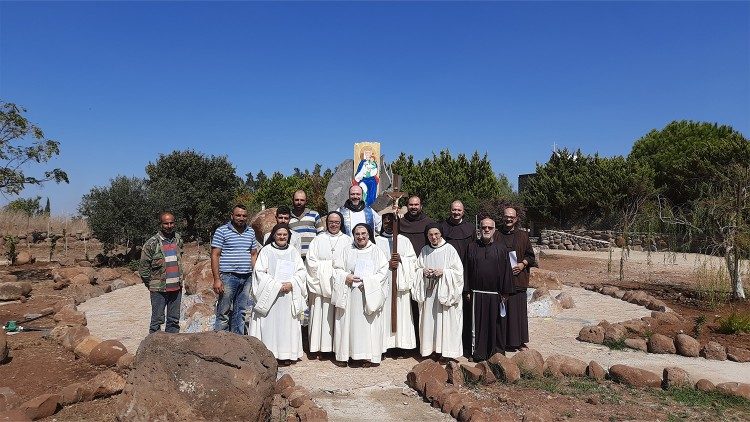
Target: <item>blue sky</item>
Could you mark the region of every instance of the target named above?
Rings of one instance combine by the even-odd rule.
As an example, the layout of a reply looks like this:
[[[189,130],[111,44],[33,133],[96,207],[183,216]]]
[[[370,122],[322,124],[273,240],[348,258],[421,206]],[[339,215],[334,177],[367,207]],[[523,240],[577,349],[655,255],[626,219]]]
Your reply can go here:
[[[67,169],[72,183],[25,190],[21,196],[50,196],[54,214],[75,213],[82,195],[119,174],[143,177],[145,164],[176,149],[192,149],[211,155],[227,155],[239,174],[311,168],[316,162],[330,168],[351,155],[354,141],[379,140],[388,161],[404,151],[420,159],[447,147],[453,153],[487,152],[496,172],[506,173],[515,186],[517,175],[534,171],[536,162],[547,162],[553,144],[603,155],[627,154],[637,138],[674,120],[688,119],[728,124],[750,137],[750,2],[328,2],[324,3],[190,2],[0,2],[0,98],[26,107],[30,119],[45,130],[46,135],[61,142],[62,153],[51,165]]]

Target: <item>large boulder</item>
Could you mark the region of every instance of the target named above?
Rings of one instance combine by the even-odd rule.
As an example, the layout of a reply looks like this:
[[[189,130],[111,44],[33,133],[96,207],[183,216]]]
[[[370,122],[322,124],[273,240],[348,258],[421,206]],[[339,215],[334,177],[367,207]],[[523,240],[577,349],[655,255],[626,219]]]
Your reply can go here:
[[[53,278],[55,281],[60,280],[66,280],[71,282],[75,279],[80,284],[89,284],[93,282],[96,271],[93,267],[87,267],[78,266],[74,267],[63,267],[57,268],[52,271]],[[83,278],[79,276],[83,274]]]
[[[17,253],[16,259],[14,264],[17,265],[22,265],[31,263],[35,262],[35,258],[33,256],[29,251],[24,250]]]
[[[256,238],[258,242],[262,242],[264,235],[270,232],[273,227],[276,223],[275,212],[276,214],[276,208],[268,208],[268,209],[261,211],[253,217],[249,224],[249,225],[255,232]]]
[[[31,283],[27,282],[5,282],[0,284],[0,301],[7,301],[18,300],[29,295],[32,289]]]
[[[556,296],[556,298],[559,302],[563,309],[571,309],[575,307],[575,304],[572,296],[567,292],[562,292]]]
[[[745,383],[733,382],[727,382],[725,383],[721,383],[716,385],[716,389],[726,394],[741,397],[747,400],[750,400],[750,384]]]
[[[58,312],[53,315],[53,318],[56,322],[70,326],[83,325],[84,327],[87,323],[86,317],[84,312],[79,311],[72,305],[68,305],[59,310]]]
[[[668,367],[663,370],[663,377],[662,386],[664,389],[675,388],[689,388],[693,385],[691,382],[689,374],[684,370],[678,367]]]
[[[193,295],[204,289],[211,289],[213,284],[213,279],[210,260],[205,260],[197,263],[185,274],[185,279],[184,284],[185,290],[185,294],[189,295]]]
[[[249,336],[240,336],[226,332],[211,332],[191,334],[171,334],[157,332],[150,335],[141,343],[120,402],[119,419],[127,421],[138,420],[266,420],[270,419],[277,369],[277,362],[272,353],[256,338]]]
[[[110,281],[120,278],[120,274],[119,271],[113,268],[104,267],[95,272],[94,276],[94,280],[96,284],[105,284]]]
[[[750,362],[750,350],[731,346],[726,347],[727,358],[732,361],[743,363],[746,362]]]
[[[615,364],[609,370],[610,378],[615,381],[624,384],[634,387],[639,388],[645,387],[660,388],[662,383],[662,378],[658,375],[652,372],[638,368],[620,364]]]

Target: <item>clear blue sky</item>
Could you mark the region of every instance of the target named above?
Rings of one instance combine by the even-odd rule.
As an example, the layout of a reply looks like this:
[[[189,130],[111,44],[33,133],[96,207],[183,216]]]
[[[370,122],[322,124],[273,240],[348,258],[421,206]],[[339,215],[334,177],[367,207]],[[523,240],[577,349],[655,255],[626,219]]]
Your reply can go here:
[[[549,158],[552,144],[607,156],[628,153],[634,141],[652,129],[660,129],[672,120],[687,119],[726,123],[750,137],[750,2],[589,2],[373,3],[129,2],[1,2],[0,7],[0,98],[28,108],[28,117],[61,143],[62,153],[52,164],[67,169],[72,183],[24,191],[22,196],[50,196],[54,214],[75,213],[82,195],[119,174],[143,177],[145,164],[176,149],[193,149],[207,154],[227,155],[239,174],[311,168],[317,162],[329,168],[352,155],[352,143],[361,140],[379,140],[388,161],[404,151],[420,159],[447,147],[453,153],[487,152],[496,172],[504,173],[513,181]]]

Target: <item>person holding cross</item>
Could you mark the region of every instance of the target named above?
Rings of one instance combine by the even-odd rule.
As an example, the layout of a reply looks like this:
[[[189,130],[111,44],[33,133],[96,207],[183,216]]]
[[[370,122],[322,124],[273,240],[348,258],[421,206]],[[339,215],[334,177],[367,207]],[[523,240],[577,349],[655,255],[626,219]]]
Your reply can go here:
[[[417,257],[413,247],[408,238],[400,234],[394,233],[395,219],[395,214],[391,213],[382,214],[382,228],[376,239],[376,244],[389,258],[389,274],[387,278],[386,296],[382,312],[384,333],[383,353],[392,348],[397,348],[406,350],[416,348],[416,338],[410,302],[411,297],[410,290],[413,284],[414,268]]]

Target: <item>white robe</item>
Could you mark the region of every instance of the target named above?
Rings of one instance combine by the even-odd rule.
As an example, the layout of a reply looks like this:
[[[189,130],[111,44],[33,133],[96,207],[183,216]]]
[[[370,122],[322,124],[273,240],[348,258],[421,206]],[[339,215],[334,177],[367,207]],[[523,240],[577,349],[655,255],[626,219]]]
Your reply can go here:
[[[463,316],[462,292],[464,284],[463,275],[463,266],[458,254],[453,246],[442,240],[442,244],[435,249],[429,244],[424,246],[417,260],[414,283],[412,289],[412,296],[418,303],[420,313],[419,320],[420,352],[422,356],[428,356],[433,353],[440,353],[443,357],[454,358],[461,356],[463,352],[462,340]],[[429,279],[424,277],[424,268],[443,269],[443,276],[437,279]]]
[[[307,269],[307,286],[309,294],[310,313],[308,329],[309,339],[309,352],[333,352],[334,318],[334,307],[331,303],[331,295],[333,287],[333,264],[335,256],[340,256],[346,248],[351,247],[352,239],[341,231],[335,236],[326,231],[313,238],[309,246],[306,263]]]
[[[335,357],[337,361],[360,360],[367,360],[373,363],[380,363],[383,350],[383,329],[381,312],[385,298],[386,277],[388,273],[388,265],[387,258],[377,246],[368,241],[366,248],[358,249],[351,243],[334,262],[334,281],[331,302],[335,307],[334,346]],[[354,273],[357,266],[357,261],[370,262],[373,270],[369,275],[361,274],[363,288],[346,286],[345,282],[347,275]]]
[[[411,297],[410,290],[413,284],[414,268],[417,257],[409,238],[398,234],[397,249],[401,257],[401,263],[396,271],[397,277],[397,296],[396,300],[397,320],[397,330],[394,334],[391,330],[392,284],[392,276],[393,272],[389,269],[386,279],[386,295],[382,312],[384,333],[383,352],[390,348],[412,349],[416,348],[416,338],[411,306]],[[376,243],[387,257],[391,257],[391,246],[390,237],[376,236]]]
[[[251,294],[255,302],[250,323],[249,334],[261,340],[264,344],[274,355],[278,360],[297,360],[303,355],[301,328],[301,319],[306,308],[307,290],[305,279],[305,266],[298,251],[292,247],[277,249],[273,243],[259,251],[254,270],[254,277]],[[276,277],[278,262],[283,260],[290,262],[293,267],[293,274],[291,279],[281,280]],[[292,292],[281,293],[282,282],[292,282]]]

